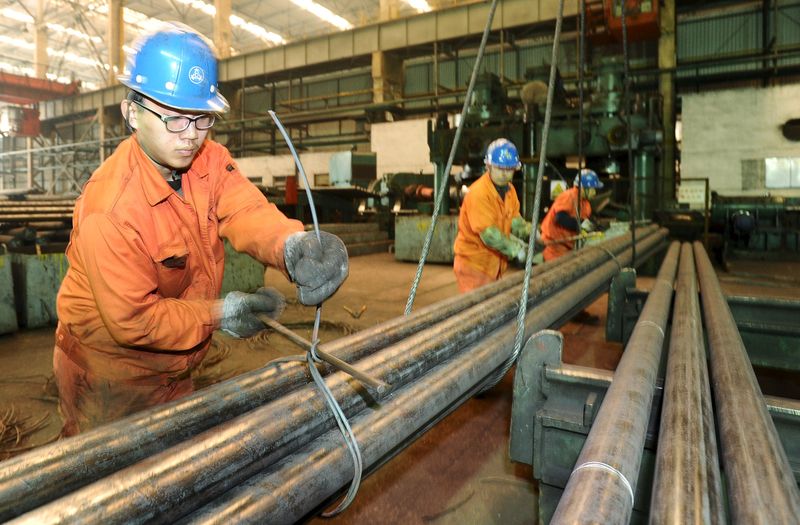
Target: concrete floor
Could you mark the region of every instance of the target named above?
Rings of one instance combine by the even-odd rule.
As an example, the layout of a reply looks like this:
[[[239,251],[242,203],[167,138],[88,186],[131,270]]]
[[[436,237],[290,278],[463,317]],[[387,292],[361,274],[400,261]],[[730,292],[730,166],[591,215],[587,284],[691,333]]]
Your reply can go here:
[[[365,480],[353,505],[345,513],[325,523],[349,524],[380,523],[494,524],[535,523],[537,514],[536,489],[529,466],[511,463],[507,456],[513,376],[511,371],[499,385],[484,395],[471,399]],[[322,341],[331,340],[351,330],[359,330],[402,314],[417,264],[396,262],[391,254],[376,254],[351,258],[351,275],[337,295],[324,304]],[[37,445],[56,437],[60,426],[55,393],[48,379],[52,372],[52,329],[41,329],[0,337],[0,415],[10,406],[33,421],[47,416],[46,425],[19,446]],[[278,334],[264,335],[242,342],[221,334],[215,335],[215,349],[195,378],[197,384],[208,384],[259,366],[278,356],[297,353],[297,349]],[[565,335],[565,362],[614,370],[622,352],[622,345],[604,342],[605,295],[587,309],[600,318],[596,324],[567,323],[562,330]],[[725,292],[800,298],[799,262],[771,271],[764,263],[734,263],[730,273],[720,277]],[[421,307],[458,293],[450,266],[426,265],[415,306]],[[309,339],[314,310],[291,301],[281,321]],[[266,280],[291,298],[295,291],[278,272],[269,271]],[[651,280],[640,277],[638,287],[647,289]],[[357,312],[364,311],[358,318],[347,311]],[[313,524],[323,520],[311,518]]]

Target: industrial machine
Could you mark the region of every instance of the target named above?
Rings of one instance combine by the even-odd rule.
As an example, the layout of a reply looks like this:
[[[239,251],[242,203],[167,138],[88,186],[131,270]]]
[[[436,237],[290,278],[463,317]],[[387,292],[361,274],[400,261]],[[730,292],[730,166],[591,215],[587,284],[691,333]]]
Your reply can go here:
[[[561,78],[557,76],[547,149],[548,169],[544,175],[546,188],[550,179],[560,180],[569,185],[575,173],[574,162],[580,153],[585,157],[587,166],[599,173],[611,190],[609,198],[621,212],[616,218],[626,220],[630,218],[627,208],[632,173],[638,201],[637,219],[649,219],[668,194],[660,190],[656,167],[663,135],[661,127],[658,95],[636,96],[630,103],[630,138],[625,114],[622,77],[624,67],[617,58],[603,60],[596,68],[596,79],[584,107],[582,126],[577,102],[569,96]],[[473,96],[467,111],[460,141],[455,151],[454,164],[463,168],[451,178],[449,187],[454,188],[470,184],[482,174],[486,146],[497,137],[506,137],[517,145],[523,166],[513,182],[519,194],[523,216],[530,220],[532,216],[536,175],[543,128],[549,66],[528,68],[525,85],[520,89],[520,99],[512,99],[496,75],[485,73],[477,79]],[[429,123],[428,138],[431,160],[435,165],[434,188],[438,192],[456,131],[445,114],[440,114],[434,122]],[[460,193],[452,188],[443,198],[442,213],[453,215],[440,217],[443,230],[455,231],[459,202],[449,198]],[[415,236],[408,244],[421,247],[426,230],[413,225],[399,228]],[[397,217],[398,223],[430,221],[428,217]],[[420,252],[412,250],[410,254],[398,254],[398,259],[413,260]],[[628,146],[632,149],[633,166],[628,167]],[[434,245],[433,250],[444,254],[448,247]],[[543,212],[550,201],[546,195],[543,200]],[[671,186],[673,181],[663,181],[663,186]]]
[[[719,261],[724,264],[730,258],[771,259],[797,259],[800,251],[800,197],[762,196],[722,196],[712,192],[707,209],[674,209],[658,210],[655,215],[658,222],[669,229],[673,237],[688,240],[707,238],[708,248],[715,253]]]

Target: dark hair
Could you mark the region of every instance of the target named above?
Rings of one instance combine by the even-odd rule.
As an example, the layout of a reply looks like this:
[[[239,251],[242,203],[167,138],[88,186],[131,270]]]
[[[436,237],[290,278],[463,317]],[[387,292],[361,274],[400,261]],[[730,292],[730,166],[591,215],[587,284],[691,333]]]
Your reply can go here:
[[[144,100],[144,96],[140,93],[132,90],[127,93],[126,100],[133,102],[142,103]],[[135,129],[131,127],[128,120],[126,115],[124,119],[125,121],[125,125],[129,133],[134,133]]]
[[[127,98],[129,101],[138,102],[140,103],[144,101],[144,96],[140,93],[132,90],[128,92]]]

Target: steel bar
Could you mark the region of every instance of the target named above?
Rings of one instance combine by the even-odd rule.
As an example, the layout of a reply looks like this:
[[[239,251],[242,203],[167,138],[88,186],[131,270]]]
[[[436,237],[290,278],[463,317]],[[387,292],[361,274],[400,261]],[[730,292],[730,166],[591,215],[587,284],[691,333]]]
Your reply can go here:
[[[64,521],[141,523],[152,520],[169,522],[227,491],[333,427],[334,423],[314,385],[307,385],[278,399],[213,428],[20,517],[18,523],[55,523]],[[419,378],[436,365],[456,355],[470,344],[481,339],[513,316],[517,303],[518,290],[513,289],[485,301],[365,358],[360,364],[362,370],[398,388]],[[570,282],[597,282],[594,291],[620,269],[616,261],[606,261],[594,271],[574,274],[562,267],[544,274],[534,281],[532,299],[561,290]],[[340,371],[328,377],[327,383],[346,415],[351,418],[370,404],[361,386]],[[667,233],[663,229],[642,243],[643,252],[660,243]],[[622,265],[631,259],[629,249],[618,256]]]
[[[636,486],[656,380],[673,291],[673,287],[678,260],[679,243],[672,243],[658,273],[655,283],[615,372],[613,381],[604,399],[552,519],[552,524],[597,523],[610,523],[628,524],[632,513]]]
[[[360,371],[351,365],[322,350],[317,349],[316,354],[324,361],[331,365],[338,370],[341,370],[365,384],[372,387],[381,395],[385,393],[390,386]],[[311,350],[313,346],[312,342],[308,341],[270,317],[264,314],[259,314],[257,317],[265,324],[305,350]]]
[[[110,424],[43,447],[0,463],[0,521],[9,519],[131,464],[278,397],[310,380],[304,365],[297,363],[284,363],[248,372],[171,403],[152,408]],[[456,296],[418,310],[406,317],[399,317],[321,346],[328,353],[352,362],[484,301],[522,282],[520,273],[463,295]],[[535,270],[536,275],[573,265],[577,273],[584,272],[597,257],[609,257],[600,250],[607,249],[613,253],[620,253],[630,242],[630,235],[625,235],[579,253],[566,255],[563,262],[554,264],[546,263]],[[658,228],[654,226],[642,230],[640,238],[654,234]]]
[[[730,518],[733,523],[754,524],[797,523],[800,516],[800,494],[789,462],[767,408],[743,343],[708,256],[700,243],[694,242],[694,251],[701,293],[703,312],[708,339],[712,382],[719,430],[722,461],[727,481],[727,492],[730,505]]]
[[[379,408],[369,407],[354,420],[354,430],[361,447],[365,465],[373,465],[411,442],[409,438],[456,407],[482,388],[484,380],[493,376],[513,351],[517,323],[512,320],[464,350],[462,354],[439,365],[420,379],[391,394]],[[233,520],[239,523],[292,523],[306,516],[348,482],[352,475],[352,465],[345,449],[333,431],[260,473],[186,518],[181,523],[222,524]],[[618,270],[615,263],[609,261],[540,302],[526,315],[525,328],[526,338],[541,329],[557,326],[566,314],[597,290],[607,284]],[[619,259],[624,264],[630,263],[632,250],[627,250]]]
[[[681,249],[664,389],[663,401],[649,519],[651,524],[684,523],[725,524],[724,504],[713,415],[694,260],[691,244],[683,242]]]

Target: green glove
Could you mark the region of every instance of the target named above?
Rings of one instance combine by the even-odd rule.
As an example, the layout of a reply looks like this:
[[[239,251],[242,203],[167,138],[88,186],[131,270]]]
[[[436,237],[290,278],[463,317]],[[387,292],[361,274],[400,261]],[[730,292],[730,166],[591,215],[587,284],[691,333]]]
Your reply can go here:
[[[510,260],[525,261],[527,254],[527,243],[512,235],[507,236],[502,234],[496,226],[490,226],[483,231],[480,236],[485,245],[500,252]]]
[[[520,239],[525,240],[529,240],[532,228],[532,224],[524,219],[520,216],[516,216],[512,221],[511,226],[511,230],[512,234]]]

